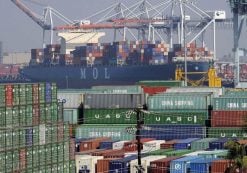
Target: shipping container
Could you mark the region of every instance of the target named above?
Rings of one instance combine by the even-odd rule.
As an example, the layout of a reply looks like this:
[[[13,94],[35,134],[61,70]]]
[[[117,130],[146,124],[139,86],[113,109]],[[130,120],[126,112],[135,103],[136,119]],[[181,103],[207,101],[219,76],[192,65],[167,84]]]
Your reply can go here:
[[[124,145],[124,143],[129,142],[125,140],[122,140],[118,142],[114,142],[112,145],[112,149],[123,149]]]
[[[219,160],[216,158],[201,158],[203,159],[193,160],[190,164],[190,170],[191,172],[204,173],[211,173],[211,163],[216,160]]]
[[[221,97],[217,98],[214,98],[213,101],[213,109],[216,110],[241,110],[239,111],[244,110],[242,111],[246,110],[247,106],[247,97]]]
[[[109,165],[110,161],[117,160],[113,158],[109,158],[107,159],[101,159],[97,161],[97,165],[96,168],[97,166],[96,170],[97,169],[96,173],[104,173],[109,172]]]
[[[190,109],[203,110],[207,110],[209,105],[211,105],[211,97],[210,93],[200,93],[202,94],[194,93],[179,93],[181,94],[175,93],[163,93],[165,94],[160,94],[152,96],[149,96],[147,102],[148,109],[153,110],[176,110],[187,109],[192,110]]]
[[[64,109],[63,112],[63,118],[64,122],[68,122],[70,124],[78,124],[78,123],[83,120],[80,120],[78,118],[79,116],[78,115],[79,111],[78,113],[78,109]]]
[[[211,169],[211,173],[218,173],[223,172],[221,173],[225,172],[228,172],[230,167],[231,167],[233,163],[231,162],[233,161],[223,159],[221,160],[216,160],[212,162]]]
[[[173,151],[175,150],[173,149],[162,149],[158,150],[152,151],[145,153],[145,157],[147,155],[153,156],[154,155],[166,155],[168,152]]]
[[[216,149],[224,149],[225,147],[225,143],[228,143],[226,142],[230,140],[226,138],[220,138],[217,140],[209,142],[209,149],[215,150]]]
[[[243,128],[231,127],[210,127],[212,128],[208,128],[208,137],[213,138],[238,138],[243,139],[247,138],[247,133]]]
[[[163,143],[160,145],[161,149],[165,149],[174,148],[174,143],[175,145],[178,140],[171,140],[169,141],[165,141],[167,142]]]
[[[110,171],[108,171],[112,173],[116,172],[121,173],[125,173],[130,172],[130,162],[133,160],[137,159],[137,155],[133,155],[135,156],[124,157],[126,158],[114,160],[110,161],[110,165],[109,166]]]
[[[188,156],[186,157],[181,158],[171,161],[170,164],[170,173],[187,173],[188,171],[191,167],[190,163],[193,161],[197,160],[203,157],[195,156]]]
[[[143,143],[143,147],[142,151],[145,152],[151,152],[156,150],[160,150],[160,145],[166,141],[163,140],[152,140],[154,141],[144,142]]]
[[[168,140],[177,139],[196,138],[205,138],[206,136],[206,127],[198,125],[145,125],[141,130],[141,136],[144,138],[155,138],[158,140]]]
[[[198,154],[198,156],[201,156],[207,158],[226,158],[228,154],[228,150],[212,150],[210,151],[205,151]]]
[[[113,144],[119,141],[120,140],[112,140],[108,141],[104,141],[100,142],[100,147],[98,148],[103,149],[113,149]]]
[[[179,159],[181,157],[169,157],[167,158],[158,160],[150,162],[150,173],[169,173],[170,171],[170,162],[173,160]]]
[[[125,86],[93,86],[92,89],[95,90],[99,90],[103,92],[103,93],[110,94],[138,94],[142,93],[142,89],[141,86],[137,85],[127,85]]]
[[[212,111],[211,120],[211,126],[214,127],[241,127],[245,125],[246,125],[247,117],[247,111],[234,111],[230,110],[226,111],[222,110],[220,111]]]
[[[108,108],[136,108],[142,106],[145,102],[145,95],[143,94],[85,94],[84,101],[84,106],[86,109],[90,109],[95,108],[95,109]]]
[[[182,81],[139,81],[138,83],[139,85],[150,86],[162,86],[171,87],[175,87],[184,86],[184,82]]]
[[[165,92],[168,88],[169,87],[161,86],[142,86],[143,91],[145,94],[152,95],[159,93]]]
[[[135,138],[135,127],[132,126],[134,125],[110,125],[112,126],[106,125],[101,124],[103,125],[91,124],[93,125],[81,125],[76,128],[76,137],[77,139],[82,138],[88,138],[107,137],[111,138],[114,140],[131,140]]]
[[[100,142],[105,141],[107,141],[111,139],[107,137],[100,137],[102,138],[97,138],[85,141],[81,141],[80,144],[80,151],[83,151],[95,149],[99,149],[100,143]]]
[[[79,173],[79,171],[85,172],[85,173],[89,172],[89,173],[93,172],[92,173],[96,172],[95,169],[97,162],[97,160],[103,159],[103,156],[98,156],[84,155],[80,155],[76,154],[75,156],[76,164],[76,173]]]
[[[200,139],[192,142],[191,145],[191,149],[194,150],[204,150],[209,148],[209,142],[211,142],[217,140],[217,138],[203,138],[205,139]]]
[[[176,150],[187,149],[191,149],[191,143],[195,141],[199,140],[199,138],[188,138],[186,139],[182,139],[177,141],[175,145],[174,143],[174,149]]]
[[[59,101],[65,102],[64,103],[64,108],[78,108],[83,102],[84,94],[82,93],[74,93],[67,91],[69,92],[61,91],[59,89],[57,96]]]
[[[161,156],[155,155],[157,156],[151,156],[143,157],[142,160],[142,164],[141,164],[143,169],[145,169],[141,172],[145,173],[148,173],[149,171],[148,169],[150,165],[150,162],[157,160],[166,158],[166,156]],[[138,161],[136,158],[134,161],[133,159],[130,163],[130,171],[131,173],[133,172],[137,172]]]

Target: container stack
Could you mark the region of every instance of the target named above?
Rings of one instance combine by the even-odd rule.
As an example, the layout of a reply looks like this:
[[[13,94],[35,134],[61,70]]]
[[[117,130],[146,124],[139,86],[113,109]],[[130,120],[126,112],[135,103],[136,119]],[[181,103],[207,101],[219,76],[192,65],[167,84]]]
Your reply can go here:
[[[0,172],[69,172],[74,173],[75,165],[74,151],[72,145],[74,142],[69,137],[69,133],[68,124],[62,122],[62,115],[58,114],[57,89],[55,84],[49,83],[36,83],[34,84],[4,84],[0,85],[0,93],[1,97],[0,108],[0,121],[1,125],[0,132]]]
[[[247,134],[246,131],[247,110],[246,112],[247,104],[247,91],[245,90],[239,89],[241,90],[233,89],[228,89],[223,96],[216,98],[213,99],[213,108],[211,120],[211,128],[209,128],[208,136],[213,137],[215,137],[220,138],[218,137],[227,138],[246,138]]]

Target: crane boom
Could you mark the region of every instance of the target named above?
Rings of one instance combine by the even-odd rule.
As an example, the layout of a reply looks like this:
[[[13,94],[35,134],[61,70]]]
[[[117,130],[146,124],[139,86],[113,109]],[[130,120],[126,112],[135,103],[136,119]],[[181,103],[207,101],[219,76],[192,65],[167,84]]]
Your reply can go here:
[[[47,24],[41,19],[33,12],[27,7],[22,3],[21,2],[20,0],[11,0],[14,4],[26,14],[34,21],[42,28],[45,30],[51,30],[51,25]]]

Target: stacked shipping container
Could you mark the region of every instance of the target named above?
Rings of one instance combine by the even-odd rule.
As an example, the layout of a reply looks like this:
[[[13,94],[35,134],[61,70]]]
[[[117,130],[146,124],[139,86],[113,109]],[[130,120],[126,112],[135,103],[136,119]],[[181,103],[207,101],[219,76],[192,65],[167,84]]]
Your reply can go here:
[[[68,124],[62,122],[61,119],[62,116],[58,114],[57,89],[55,84],[49,83],[38,83],[34,84],[4,84],[0,85],[1,104],[0,111],[1,109],[0,118],[1,125],[0,132],[0,172],[63,172],[74,173],[75,165],[73,141],[69,139],[69,133]]]

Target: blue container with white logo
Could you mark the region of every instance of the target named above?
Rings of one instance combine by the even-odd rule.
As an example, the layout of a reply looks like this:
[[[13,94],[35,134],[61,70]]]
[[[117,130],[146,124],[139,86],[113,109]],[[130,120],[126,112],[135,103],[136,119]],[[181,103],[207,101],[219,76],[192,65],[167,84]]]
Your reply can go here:
[[[137,155],[131,155],[133,156],[129,156],[122,159],[116,160],[114,160],[110,161],[109,166],[109,171],[110,169],[109,173],[129,173],[130,171],[130,161],[137,159]]]
[[[113,143],[120,141],[118,140],[113,140],[111,141],[106,141],[100,142],[100,147],[98,148],[103,149],[112,149],[113,147]]]
[[[196,160],[201,159],[203,158],[200,156],[188,156],[186,157],[185,157],[171,161],[170,166],[170,173],[185,173],[189,172],[189,171],[191,167],[190,163]],[[200,172],[195,172],[198,173]]]
[[[215,150],[216,149],[224,149],[224,144],[230,139],[226,138],[220,138],[217,140],[213,141],[209,143],[209,149]]]
[[[191,147],[191,143],[194,141],[199,140],[199,138],[190,138],[186,139],[180,140],[175,144],[174,145],[175,150],[184,149],[190,149]]]

